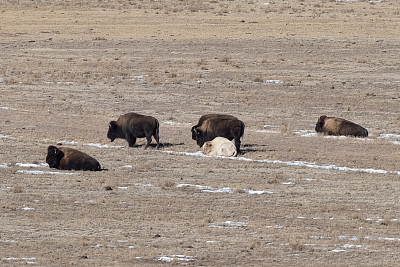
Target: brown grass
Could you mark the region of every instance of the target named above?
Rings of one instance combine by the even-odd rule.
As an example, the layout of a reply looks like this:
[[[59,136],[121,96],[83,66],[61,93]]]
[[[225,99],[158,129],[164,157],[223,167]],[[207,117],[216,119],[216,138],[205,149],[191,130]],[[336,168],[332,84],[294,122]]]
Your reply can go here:
[[[268,1],[269,6],[260,1],[46,1],[3,1],[0,24],[1,47],[0,86],[2,94],[1,101],[0,164],[7,163],[7,168],[0,167],[0,210],[2,226],[0,230],[0,265],[27,264],[22,260],[15,261],[7,259],[33,257],[36,265],[45,266],[71,265],[76,266],[142,266],[164,264],[156,260],[161,256],[185,255],[195,257],[187,264],[211,266],[261,266],[267,263],[276,266],[317,266],[373,265],[395,266],[400,256],[397,249],[399,232],[398,174],[394,173],[369,173],[365,171],[345,171],[334,167],[398,171],[399,157],[397,139],[377,138],[382,134],[400,134],[398,97],[398,15],[399,3],[392,1],[371,4],[367,0],[354,3],[309,0],[293,1]],[[241,160],[188,156],[178,152],[194,153],[201,150],[191,138],[190,127],[205,113],[233,114],[246,123]],[[128,148],[125,140],[109,141],[106,136],[108,122],[129,111],[152,115],[159,119],[161,147],[144,149],[145,139],[137,139],[138,147]],[[95,172],[60,171],[65,175],[55,174],[56,169],[16,167],[16,163],[44,163],[47,145],[75,141],[70,145],[96,158],[109,171]],[[317,118],[323,114],[351,119],[367,127],[371,134],[370,139],[309,137],[298,135],[299,130],[313,131]],[[193,186],[176,187],[180,184],[207,186],[217,189],[230,188],[230,193],[209,192]],[[20,170],[42,170],[42,174],[21,173]],[[250,195],[246,189],[273,192]],[[281,84],[262,82],[268,79],[285,81]],[[93,147],[91,143],[118,147]],[[187,263],[175,259],[173,265]],[[258,132],[267,128],[274,132]],[[183,124],[170,125],[166,121]]]

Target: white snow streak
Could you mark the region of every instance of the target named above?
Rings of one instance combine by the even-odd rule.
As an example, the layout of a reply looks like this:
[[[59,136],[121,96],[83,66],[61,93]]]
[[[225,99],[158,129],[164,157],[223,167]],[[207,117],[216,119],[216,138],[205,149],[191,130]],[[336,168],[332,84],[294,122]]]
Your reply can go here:
[[[234,160],[245,161],[273,164],[278,164],[292,166],[305,167],[319,169],[334,170],[345,171],[364,172],[372,174],[395,174],[400,175],[400,171],[391,171],[385,170],[375,169],[369,168],[371,169],[358,168],[342,167],[334,165],[318,165],[313,162],[299,161],[293,161],[271,160],[267,159],[261,160],[256,160],[248,158],[242,157],[223,157],[221,156],[216,158],[222,158]],[[206,157],[211,158],[205,155],[200,151],[196,152],[187,152],[165,151],[161,151],[164,153],[191,156]]]
[[[35,171],[21,170],[17,170],[17,173],[32,174],[45,174],[62,175],[74,175],[77,173],[65,173],[59,172],[43,171]]]
[[[161,256],[155,259],[156,260],[166,262],[171,262],[175,260],[182,261],[194,261],[194,257],[193,256],[177,255],[172,255],[171,257],[165,256]]]

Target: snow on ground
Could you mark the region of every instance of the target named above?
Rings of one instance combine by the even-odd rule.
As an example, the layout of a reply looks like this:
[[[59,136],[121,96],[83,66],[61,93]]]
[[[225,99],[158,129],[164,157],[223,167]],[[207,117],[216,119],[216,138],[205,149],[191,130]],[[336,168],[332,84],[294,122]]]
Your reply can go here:
[[[78,173],[66,173],[60,172],[44,171],[38,171],[22,170],[18,170],[15,172],[19,173],[28,174],[44,174],[61,175],[75,175]]]
[[[184,187],[193,187],[204,192],[215,193],[232,193],[236,190],[234,190],[229,187],[218,188],[214,188],[209,186],[198,185],[186,184],[179,184],[175,187],[179,188]],[[273,194],[273,192],[263,191],[259,191],[248,189],[242,189],[244,190],[240,190],[237,192],[242,192],[253,195],[268,194]]]
[[[279,164],[291,166],[305,167],[319,169],[335,170],[342,171],[349,171],[364,172],[372,174],[395,174],[400,175],[400,171],[391,171],[385,170],[375,169],[369,168],[371,169],[358,168],[342,167],[334,165],[318,165],[313,162],[299,161],[292,161],[272,160],[266,159],[260,160],[256,160],[248,158],[242,157],[223,157],[221,156],[216,158],[221,158],[235,160],[255,162],[273,164]],[[187,152],[165,151],[160,151],[164,153],[191,156],[206,157],[210,158],[212,156],[206,156],[200,151],[192,153],[193,152]]]
[[[231,228],[244,227],[248,226],[248,223],[246,222],[240,222],[226,221],[219,224],[218,223],[214,223],[209,226],[211,228]]]
[[[190,261],[194,261],[194,257],[193,256],[177,255],[173,255],[171,256],[161,256],[155,259],[156,260],[164,262],[181,261],[186,261],[186,262]]]
[[[124,146],[113,146],[106,144],[104,145],[96,143],[89,143],[84,145],[89,146],[101,148],[124,148]]]
[[[35,264],[35,262],[33,262],[37,259],[33,257],[24,257],[20,258],[12,257],[9,257],[5,258],[1,258],[1,260],[8,262],[19,262],[27,264]]]
[[[184,123],[176,122],[168,121],[164,121],[166,122],[162,122],[167,125],[172,125],[172,126],[176,125],[177,126],[181,126],[192,125],[192,123]]]

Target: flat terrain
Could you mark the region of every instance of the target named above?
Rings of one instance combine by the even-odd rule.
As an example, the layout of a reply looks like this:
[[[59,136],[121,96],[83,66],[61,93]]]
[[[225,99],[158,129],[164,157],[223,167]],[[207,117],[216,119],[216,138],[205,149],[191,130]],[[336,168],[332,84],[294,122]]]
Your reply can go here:
[[[389,0],[375,1],[294,0],[288,1],[53,1],[22,1],[3,1],[0,7],[0,182],[0,266],[15,266],[33,264],[39,266],[137,266],[172,264],[214,266],[394,266],[400,261],[400,17],[400,1]],[[219,113],[235,115],[246,124],[241,154],[234,158],[205,157],[191,137],[190,129],[202,114]],[[144,139],[139,139],[136,147],[128,148],[125,140],[109,141],[106,136],[109,122],[130,111],[155,116],[160,122],[160,150],[153,147],[144,150]],[[76,148],[96,158],[106,170],[98,172],[64,171],[49,168],[44,162],[49,144]],[[318,136],[313,129],[320,115],[343,117],[366,127],[371,135],[367,138]]]

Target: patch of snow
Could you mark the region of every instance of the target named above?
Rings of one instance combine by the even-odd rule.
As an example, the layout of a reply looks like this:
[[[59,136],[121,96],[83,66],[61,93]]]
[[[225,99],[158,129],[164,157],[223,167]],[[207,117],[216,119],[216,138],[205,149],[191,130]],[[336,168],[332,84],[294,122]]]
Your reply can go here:
[[[335,170],[344,171],[349,172],[347,171],[363,172],[373,174],[395,174],[400,175],[400,171],[391,171],[375,169],[352,168],[348,167],[342,167],[334,165],[318,165],[312,162],[298,161],[293,161],[271,160],[267,159],[261,160],[256,160],[248,158],[242,157],[223,157],[219,157],[220,158],[243,161],[247,161],[263,163],[275,164],[279,164],[291,166],[305,167],[318,169]],[[161,151],[164,153],[180,155],[193,156],[205,157],[210,158],[210,156],[205,155],[200,151],[192,153],[188,152],[165,151]]]
[[[37,259],[33,257],[29,258],[21,257],[23,258],[8,257],[10,258],[2,258],[2,260],[12,261],[13,260],[17,260],[15,261],[19,260],[28,261],[36,260]]]
[[[21,170],[17,170],[17,173],[32,174],[45,174],[62,175],[74,175],[77,173],[65,173],[59,172],[43,171],[35,171]]]
[[[268,130],[257,130],[254,132],[261,133],[269,133],[278,134],[279,132],[278,131]]]
[[[231,193],[231,189],[228,187],[224,188],[220,188],[220,189],[207,186],[198,185],[186,184],[179,184],[175,187],[181,188],[179,187],[194,187],[194,188],[205,192],[218,193]]]
[[[346,250],[340,249],[336,249],[329,251],[331,252],[338,253],[342,252],[346,252]]]
[[[280,225],[276,225],[274,226],[265,226],[265,228],[271,228],[278,229],[282,229],[285,227]]]
[[[71,145],[75,145],[78,143],[74,141],[69,141],[64,140],[56,142],[58,143]]]
[[[0,107],[0,109],[10,110],[14,110],[14,111],[18,109],[6,107]]]
[[[134,166],[132,165],[125,165],[121,167],[125,168],[132,168]]]
[[[183,123],[168,121],[162,123],[165,123],[163,124],[172,125],[192,125],[192,123]]]
[[[22,209],[22,210],[31,211],[32,210],[36,210],[33,208],[25,207],[23,208]]]
[[[165,262],[171,262],[175,260],[182,261],[194,261],[194,257],[193,256],[177,255],[172,255],[171,257],[165,256],[161,256],[155,259],[157,260]]]
[[[396,134],[379,134],[381,135],[377,138],[383,139],[398,138],[400,138],[400,135]]]
[[[109,145],[105,144],[107,145],[103,145],[96,143],[89,143],[85,145],[94,147],[103,148],[124,148],[124,146],[113,146]]]
[[[130,188],[128,187],[117,187],[117,189],[122,189],[125,190]]]
[[[0,242],[5,243],[16,243],[16,241],[14,240],[1,240],[0,238]]]
[[[1,134],[0,133],[0,138],[9,139],[15,140],[16,138]]]
[[[9,167],[7,163],[0,163],[0,168],[8,168]]]
[[[220,188],[215,188],[208,186],[199,185],[185,184],[179,184],[175,187],[181,188],[179,187],[193,187],[204,192],[215,193],[233,193],[233,191],[232,189],[228,187]],[[273,192],[263,191],[259,191],[248,189],[244,189],[243,191],[248,194],[254,195],[265,194],[273,194]]]
[[[283,84],[284,82],[285,81],[277,80],[266,80],[266,83],[279,84]]]
[[[263,128],[277,128],[280,126],[270,125],[264,125]]]
[[[44,167],[48,167],[50,166],[46,163],[37,164],[33,164],[27,163],[28,164],[20,163],[16,163],[15,165],[19,167],[35,168]]]
[[[95,244],[97,245],[93,245],[90,247],[95,248],[100,248],[104,246],[100,244]]]
[[[246,222],[240,222],[226,221],[219,224],[215,223],[210,225],[209,227],[214,228],[232,228],[241,227],[245,227],[249,224]]]
[[[266,191],[254,190],[248,189],[244,189],[244,192],[251,195],[269,194],[273,194],[273,192]]]
[[[293,182],[283,182],[280,184],[285,185],[295,185],[295,183]]]
[[[144,187],[152,187],[155,185],[151,184],[147,184],[135,183],[135,186]]]

